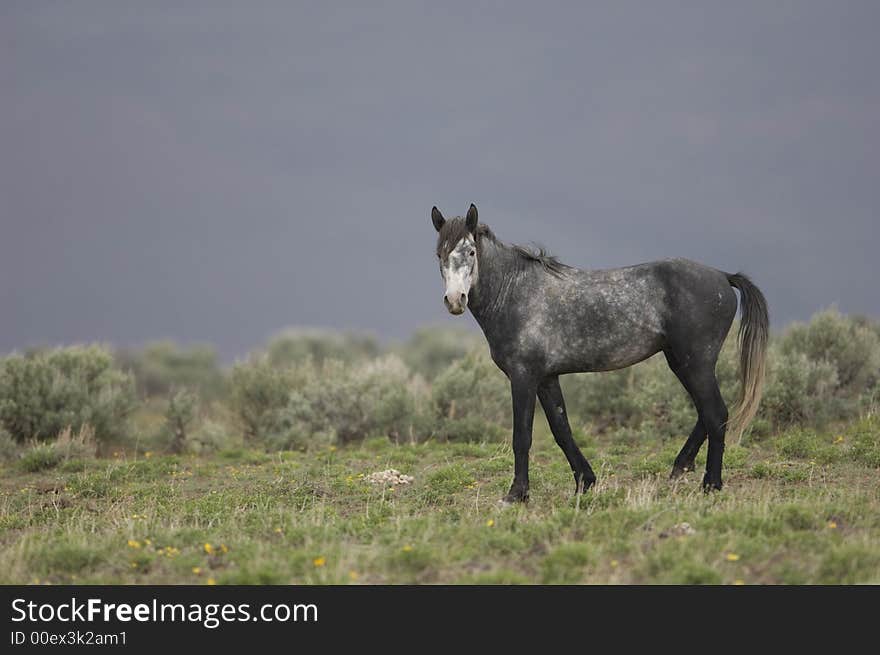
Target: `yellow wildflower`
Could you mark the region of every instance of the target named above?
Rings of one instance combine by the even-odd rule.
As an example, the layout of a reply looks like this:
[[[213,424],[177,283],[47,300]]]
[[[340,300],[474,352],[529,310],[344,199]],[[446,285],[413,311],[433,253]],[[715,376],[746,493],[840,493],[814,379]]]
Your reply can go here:
[[[141,548],[141,544],[139,541],[135,540],[129,539],[127,543],[128,547],[135,549],[137,549]]]
[[[739,560],[740,559],[740,555],[735,553],[730,552],[732,553],[727,553],[726,558],[727,561],[734,562]]]
[[[202,571],[203,570],[199,567],[197,566],[192,568],[192,572],[196,575],[200,575]]]
[[[213,578],[208,578],[206,582],[207,585],[214,585],[216,584],[216,580]]]
[[[215,551],[214,550],[213,546],[209,543],[205,543],[203,547],[206,554],[211,554]]]
[[[353,571],[349,571],[349,576],[350,580],[355,581],[360,577],[358,573],[356,571],[352,570]]]
[[[827,527],[830,529],[836,529],[838,526],[836,522],[837,521],[832,520],[828,522]]]
[[[326,562],[326,558],[322,556],[313,559],[313,565],[318,568],[323,567],[325,566]]]
[[[491,518],[486,521],[486,526],[489,527],[493,527],[495,523],[494,519],[491,519]]]
[[[402,551],[405,552],[410,552],[413,550],[413,546],[409,544],[407,544],[403,546]]]

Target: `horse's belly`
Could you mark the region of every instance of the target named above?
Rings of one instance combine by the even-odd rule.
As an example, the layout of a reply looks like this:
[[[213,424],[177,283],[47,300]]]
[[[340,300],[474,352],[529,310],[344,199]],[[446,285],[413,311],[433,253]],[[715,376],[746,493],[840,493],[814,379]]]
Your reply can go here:
[[[602,344],[601,348],[594,344],[585,344],[582,348],[572,349],[566,356],[557,358],[550,362],[550,367],[556,374],[580,372],[595,372],[615,370],[627,367],[647,359],[662,350],[662,340],[658,337],[624,343],[612,344]]]

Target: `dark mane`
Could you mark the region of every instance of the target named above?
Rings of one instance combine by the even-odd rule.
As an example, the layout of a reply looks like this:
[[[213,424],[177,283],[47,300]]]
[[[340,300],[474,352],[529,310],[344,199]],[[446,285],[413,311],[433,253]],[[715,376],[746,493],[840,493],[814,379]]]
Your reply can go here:
[[[525,260],[539,264],[548,272],[558,277],[562,277],[571,267],[559,261],[555,256],[551,255],[542,247],[529,247],[518,245],[511,245],[512,249]]]
[[[533,247],[503,244],[486,224],[478,223],[475,239],[478,252],[482,250],[482,243],[484,239],[498,246],[509,249],[518,255],[524,263],[537,264],[550,274],[559,277],[563,276],[570,268],[551,255],[542,247]],[[460,240],[466,237],[469,232],[463,217],[456,217],[447,220],[443,226],[438,236],[436,251],[439,257],[445,258]]]

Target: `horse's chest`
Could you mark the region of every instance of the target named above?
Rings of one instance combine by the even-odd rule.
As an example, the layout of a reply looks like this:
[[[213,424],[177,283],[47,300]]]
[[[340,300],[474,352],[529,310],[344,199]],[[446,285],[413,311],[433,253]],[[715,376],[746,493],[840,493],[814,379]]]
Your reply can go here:
[[[499,330],[491,336],[487,335],[493,359],[504,372],[525,368],[541,372],[566,359],[571,349],[571,338],[566,336],[564,332],[537,318],[517,325],[509,324],[505,330]]]

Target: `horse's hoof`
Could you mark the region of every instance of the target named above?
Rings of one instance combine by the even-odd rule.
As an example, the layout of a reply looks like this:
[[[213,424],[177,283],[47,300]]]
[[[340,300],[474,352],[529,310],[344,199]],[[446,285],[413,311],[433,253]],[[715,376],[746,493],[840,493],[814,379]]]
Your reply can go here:
[[[708,494],[709,492],[716,491],[720,491],[722,488],[722,484],[721,480],[710,480],[708,475],[703,478],[702,486],[703,492]]]
[[[596,477],[595,476],[587,478],[576,479],[576,486],[575,495],[584,493],[588,490],[594,485],[596,481]]]
[[[670,479],[675,479],[680,477],[686,473],[695,471],[695,468],[693,464],[686,464],[682,465],[674,465],[670,474]]]
[[[509,493],[499,500],[498,504],[502,506],[510,506],[519,504],[523,503],[528,503],[529,497],[527,493],[523,495],[519,494],[511,494]]]

